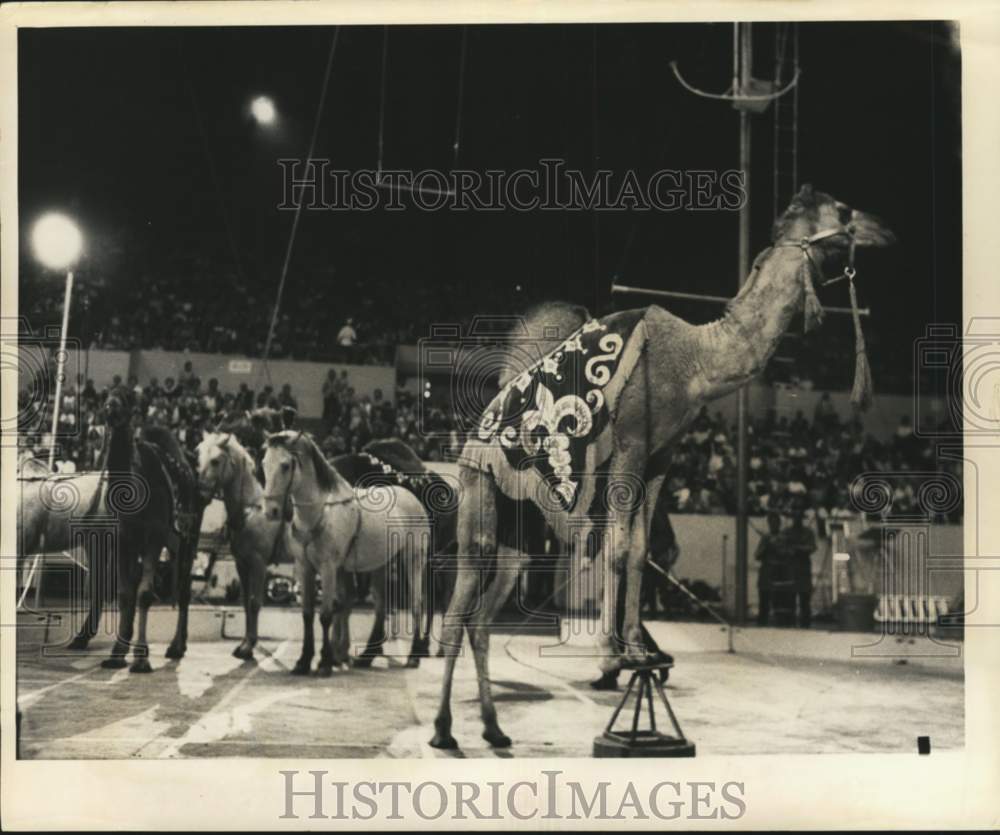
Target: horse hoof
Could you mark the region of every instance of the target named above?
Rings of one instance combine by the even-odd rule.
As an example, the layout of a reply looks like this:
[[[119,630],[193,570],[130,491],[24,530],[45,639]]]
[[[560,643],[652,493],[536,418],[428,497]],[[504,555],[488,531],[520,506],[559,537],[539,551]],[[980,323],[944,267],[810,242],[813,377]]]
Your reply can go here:
[[[127,660],[123,657],[116,656],[105,659],[101,663],[101,667],[108,669],[120,669],[127,666]]]
[[[178,660],[184,657],[186,649],[171,643],[165,653],[165,657],[169,659]]]
[[[332,665],[326,665],[322,664],[317,667],[316,674],[318,677],[322,677],[324,678],[332,676]]]
[[[407,669],[415,669],[419,668],[420,664],[420,656],[411,656],[407,659],[406,666]]]
[[[67,650],[80,651],[87,649],[89,642],[89,638],[77,636],[67,645]]]
[[[614,691],[618,690],[618,677],[616,673],[605,673],[598,679],[590,682],[590,687],[595,690],[602,691]]]
[[[437,658],[445,658],[446,654],[443,646],[439,646],[435,656]]]
[[[235,657],[242,660],[251,660],[253,657],[253,652],[252,648],[246,647],[241,644],[235,648],[232,654]]]
[[[371,667],[374,659],[373,656],[361,656],[353,658],[352,663],[353,667],[362,669],[366,669]]]
[[[431,747],[443,750],[454,750],[458,748],[458,743],[450,733],[446,734],[437,732],[429,743]]]
[[[299,659],[290,672],[293,675],[308,675],[311,670],[311,659],[307,660]]]
[[[134,661],[130,668],[130,673],[149,673],[153,672],[150,662],[145,658],[139,658]]]
[[[511,746],[512,740],[498,729],[493,730],[485,730],[481,736],[489,743],[491,747],[498,748],[507,748]]]

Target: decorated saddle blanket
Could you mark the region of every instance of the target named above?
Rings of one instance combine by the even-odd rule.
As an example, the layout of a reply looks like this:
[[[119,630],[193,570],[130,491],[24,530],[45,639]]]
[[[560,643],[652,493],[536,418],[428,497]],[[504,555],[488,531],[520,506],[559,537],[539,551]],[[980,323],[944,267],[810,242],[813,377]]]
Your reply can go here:
[[[505,494],[570,513],[580,508],[585,512],[593,496],[585,497],[587,478],[608,461],[613,450],[612,421],[621,391],[636,365],[646,340],[642,310],[621,313],[585,323],[559,346],[508,383],[485,410],[476,433],[464,448],[461,463],[490,473]]]

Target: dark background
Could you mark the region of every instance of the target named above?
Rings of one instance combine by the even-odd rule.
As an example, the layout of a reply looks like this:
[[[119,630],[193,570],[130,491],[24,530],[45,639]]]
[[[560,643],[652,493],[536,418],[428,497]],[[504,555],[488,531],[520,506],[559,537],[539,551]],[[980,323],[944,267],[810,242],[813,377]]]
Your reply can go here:
[[[23,30],[19,34],[20,191],[22,289],[46,286],[27,248],[27,228],[38,211],[57,206],[78,216],[89,243],[80,278],[111,286],[162,271],[183,271],[190,258],[242,273],[272,303],[293,214],[277,211],[282,185],[277,157],[306,155],[333,30],[322,27]],[[906,375],[913,343],[929,323],[961,320],[960,58],[951,25],[933,22],[800,25],[799,178],[856,207],[881,215],[898,235],[899,247],[859,257],[860,296],[874,312],[867,326],[874,351]],[[344,308],[330,311],[331,328],[352,310],[360,287],[369,305],[392,307],[405,317],[407,294],[437,293],[439,320],[520,309],[541,298],[567,298],[604,313],[613,306],[608,289],[615,272],[627,284],[728,295],[737,287],[737,214],[733,212],[421,212],[411,208],[404,212],[304,212],[289,276],[292,297],[326,281],[344,288]],[[675,58],[692,84],[721,93],[731,80],[731,24],[476,26],[467,29],[459,168],[536,168],[541,157],[562,157],[570,168],[636,169],[644,178],[658,168],[723,170],[738,167],[737,113],[726,103],[695,98],[677,84],[667,63]],[[391,168],[452,168],[463,27],[390,28],[385,99],[385,166]],[[339,168],[373,168],[376,162],[383,27],[345,27],[341,32],[315,152]],[[752,251],[765,247],[772,218],[770,113],[754,118]],[[273,97],[281,120],[278,130],[263,130],[248,119],[247,104],[258,93]],[[757,77],[772,76],[774,25],[754,26]],[[666,306],[693,320],[706,321],[720,312],[712,305],[679,303]],[[844,284],[822,292],[828,304],[847,304]],[[850,328],[846,316],[832,327]]]

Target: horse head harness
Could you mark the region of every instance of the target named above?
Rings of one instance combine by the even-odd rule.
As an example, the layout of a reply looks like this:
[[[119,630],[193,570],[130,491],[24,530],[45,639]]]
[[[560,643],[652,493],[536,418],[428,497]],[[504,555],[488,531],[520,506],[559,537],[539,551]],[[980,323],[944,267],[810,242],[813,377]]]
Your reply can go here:
[[[309,505],[322,505],[324,509],[320,514],[320,518],[312,528],[302,533],[296,527],[293,519],[289,526],[293,538],[303,547],[303,555],[307,556],[309,546],[319,535],[325,527],[327,515],[325,511],[325,507],[347,504],[353,502],[358,504],[357,520],[354,531],[345,552],[345,563],[354,549],[363,519],[360,504],[353,490],[350,496],[333,500],[324,500],[320,502],[300,503],[290,496],[292,485],[294,481],[294,472],[296,467],[301,465],[297,454],[292,453],[292,472],[282,496],[282,506],[286,507],[290,499],[293,507]],[[274,494],[266,494],[264,498],[274,498]],[[299,437],[303,434],[300,430]]]

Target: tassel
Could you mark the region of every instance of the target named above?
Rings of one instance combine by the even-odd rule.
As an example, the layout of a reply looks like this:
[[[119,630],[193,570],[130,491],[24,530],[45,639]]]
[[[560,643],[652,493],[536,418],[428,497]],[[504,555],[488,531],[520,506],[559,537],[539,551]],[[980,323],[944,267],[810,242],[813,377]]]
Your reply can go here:
[[[856,362],[854,382],[851,397],[851,401],[854,407],[860,411],[866,411],[871,404],[873,393],[873,384],[860,317],[855,286],[852,278],[849,282],[852,316],[854,322],[856,341]]]
[[[812,281],[811,272],[807,267],[802,270],[804,277],[804,332],[808,333],[823,323],[823,311],[822,306],[816,294]]]

